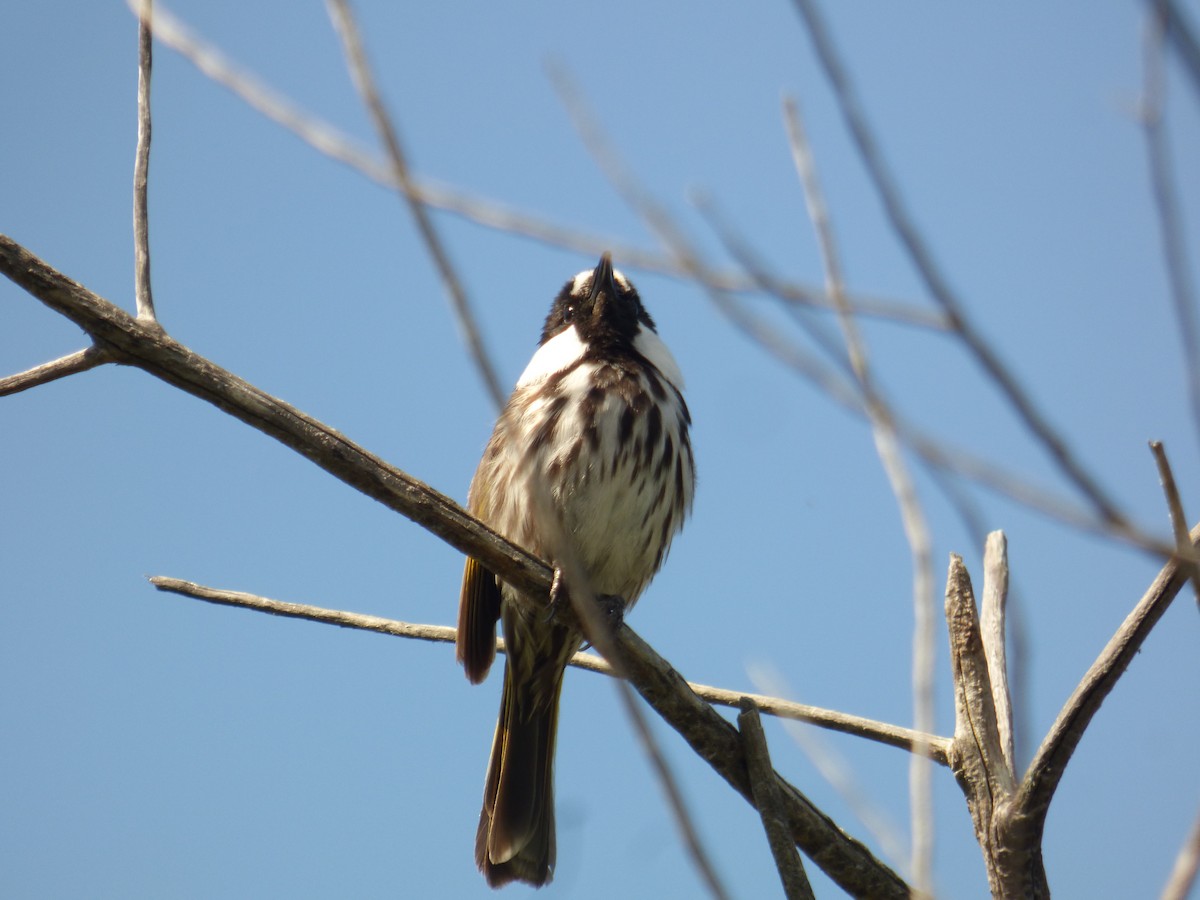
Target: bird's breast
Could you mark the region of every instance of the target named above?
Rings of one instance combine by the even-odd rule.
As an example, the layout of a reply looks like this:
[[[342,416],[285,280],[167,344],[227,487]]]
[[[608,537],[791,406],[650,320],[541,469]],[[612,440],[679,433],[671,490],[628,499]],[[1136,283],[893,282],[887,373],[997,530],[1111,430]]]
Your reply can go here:
[[[472,508],[498,531],[552,562],[568,553],[582,566],[596,593],[620,595],[632,603],[661,564],[692,503],[694,473],[687,408],[676,387],[651,366],[583,360],[539,382],[518,387],[501,417],[472,485]]]

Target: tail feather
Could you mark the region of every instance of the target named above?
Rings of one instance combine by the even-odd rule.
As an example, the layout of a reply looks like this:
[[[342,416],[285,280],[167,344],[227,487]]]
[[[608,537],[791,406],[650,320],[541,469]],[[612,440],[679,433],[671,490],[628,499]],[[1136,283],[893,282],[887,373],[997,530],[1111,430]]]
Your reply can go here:
[[[552,879],[556,852],[553,788],[553,765],[559,701],[563,678],[562,667],[543,669],[537,676],[554,682],[545,685],[515,684],[510,663],[506,662],[501,708],[490,759],[476,843],[476,863],[492,888],[517,880],[541,887]]]

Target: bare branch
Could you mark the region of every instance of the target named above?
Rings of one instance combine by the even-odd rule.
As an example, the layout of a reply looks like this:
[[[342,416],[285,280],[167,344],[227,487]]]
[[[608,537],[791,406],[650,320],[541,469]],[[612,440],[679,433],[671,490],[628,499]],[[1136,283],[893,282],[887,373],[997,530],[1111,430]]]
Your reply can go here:
[[[742,234],[738,232],[704,190],[693,190],[690,196],[692,204],[706,221],[729,253],[747,275],[750,287],[778,300],[792,313],[802,313],[819,310],[837,310],[837,305],[831,297],[819,296],[805,301],[795,296],[793,285],[769,270],[768,266]],[[944,316],[936,311],[928,312],[923,309],[880,302],[861,295],[847,295],[847,301],[856,315],[877,317],[930,330],[949,333]],[[848,369],[848,363],[837,339],[820,328],[809,316],[797,316],[797,320],[819,346]]]
[[[1111,639],[1087,672],[1060,712],[1037,752],[1019,788],[1015,804],[1028,818],[1032,839],[1039,841],[1047,810],[1066,767],[1093,716],[1128,666],[1150,632],[1188,579],[1189,563],[1179,559],[1173,559],[1165,564],[1146,593]],[[1200,524],[1190,531],[1189,542],[1193,553],[1200,545]]]
[[[212,404],[291,448],[345,483],[412,520],[462,552],[470,555],[524,594],[547,598],[553,576],[548,566],[479,523],[453,501],[405,473],[389,465],[331,429],[187,349],[156,327],[150,327],[45,264],[6,236],[0,235],[0,271],[49,307],[77,323],[94,338],[111,346],[122,360]],[[614,633],[614,646],[629,679],[639,692],[727,782],[748,799],[751,795],[738,733],[714,708],[693,693],[679,675],[624,624]],[[779,778],[792,835],[804,852],[849,893],[884,898],[909,896],[908,886],[861,844],[845,834],[791,785]]]
[[[397,128],[382,101],[365,53],[357,25],[347,0],[327,0],[330,15],[340,36],[353,80],[374,123],[391,164],[392,174],[402,197],[406,202],[428,253],[433,261],[448,295],[459,326],[466,341],[469,353],[496,408],[502,407],[507,396],[480,333],[476,316],[466,292],[425,204],[420,200],[414,190],[406,153],[401,144]]]
[[[865,827],[886,858],[894,862],[906,862],[910,855],[909,842],[906,834],[902,834],[887,812],[874,800],[858,781],[851,767],[842,754],[828,744],[808,723],[786,719],[783,724],[793,743],[803,752],[817,772],[837,793],[850,811]],[[791,692],[780,675],[768,667],[754,664],[749,671],[752,682],[761,689],[775,695],[786,695]],[[935,738],[943,744],[941,764],[948,765],[945,757],[951,742],[943,738]]]
[[[868,126],[852,85],[813,0],[795,0],[795,4],[808,29],[815,51],[836,99],[840,111],[893,229],[934,299],[942,308],[965,345],[1064,474],[1088,500],[1103,520],[1117,527],[1126,525],[1126,518],[1113,501],[1077,459],[1046,417],[1042,414],[967,316],[963,306],[938,267],[906,208],[884,162],[877,143]]]
[[[985,794],[996,802],[1012,793],[1016,785],[1007,763],[993,699],[994,694],[971,582],[961,557],[952,554],[946,589],[945,608],[950,640],[951,660],[955,690],[955,718],[954,755],[968,751],[978,757],[981,768],[980,774],[989,787]]]
[[[1166,36],[1172,43],[1192,83],[1193,88],[1200,100],[1200,43],[1190,22],[1176,0],[1147,0],[1148,4],[1158,8],[1164,17]]]
[[[651,228],[671,251],[676,269],[706,291],[711,301],[730,321],[775,358],[827,391],[834,401],[859,414],[865,414],[856,391],[831,368],[782,337],[733,298],[722,276],[711,271],[669,214],[637,182],[595,124],[569,77],[561,68],[551,67],[550,76],[587,148],[619,195]],[[1123,519],[1114,521],[1057,496],[1048,488],[1020,479],[995,464],[959,450],[949,449],[897,417],[893,423],[904,442],[929,463],[976,481],[1054,519],[1080,529],[1127,542],[1165,557],[1173,551],[1170,544]]]
[[[1200,323],[1197,316],[1195,291],[1193,287],[1177,187],[1173,175],[1163,114],[1166,84],[1163,55],[1163,41],[1169,15],[1166,4],[1160,1],[1152,4],[1147,17],[1144,44],[1144,77],[1141,116],[1146,143],[1152,191],[1157,212],[1165,267],[1170,287],[1170,295],[1183,351],[1187,392],[1191,402],[1194,427],[1200,435]]]
[[[945,610],[948,627],[955,697],[955,733],[950,763],[966,798],[978,843],[984,856],[991,893],[996,897],[1048,897],[1048,887],[1040,847],[1040,833],[1033,837],[1012,827],[1013,796],[1017,785],[1004,750],[986,654],[970,578],[960,557],[952,554],[945,595]]]
[[[597,235],[434,182],[413,177],[407,186],[396,182],[392,168],[336,127],[303,109],[201,39],[159,3],[152,23],[155,38],[196,66],[198,70],[270,120],[282,126],[318,152],[349,167],[382,186],[407,192],[413,200],[482,226],[594,257],[608,250],[626,266],[685,280],[693,277],[669,256],[627,244],[612,236]],[[910,304],[884,298],[855,296],[852,303],[860,314],[942,331],[947,328],[944,317],[926,312]],[[776,287],[780,297],[790,303],[829,309],[832,305],[820,290],[783,280]],[[742,293],[755,290],[753,280],[735,272],[709,272],[712,284],[722,291]],[[142,0],[127,0],[135,14]]]
[[[701,698],[713,704],[740,709],[747,701],[764,714],[807,723],[910,751],[919,743],[930,747],[935,761],[948,766],[947,756],[950,739],[935,735],[918,735],[912,730],[844,713],[764,695],[747,693],[687,681],[688,687]],[[160,590],[219,604],[407,638],[454,643],[456,630],[450,626],[411,624],[358,613],[331,610],[323,607],[280,601],[243,592],[218,589],[175,578],[155,576],[148,580]],[[596,654],[579,652],[571,658],[569,665],[610,676],[615,674],[611,665]],[[506,652],[503,638],[497,638],[497,652]]]
[[[1200,870],[1200,814],[1198,814],[1177,857],[1168,881],[1159,900],[1187,900],[1197,879],[1197,875]]]
[[[641,217],[669,250],[677,266],[703,289],[711,302],[730,322],[780,362],[816,383],[835,400],[848,408],[858,409],[859,401],[853,388],[828,366],[794,343],[784,339],[780,333],[751,312],[724,288],[670,214],[637,181],[611,145],[595,121],[566,70],[555,64],[548,68],[548,74],[588,152],[625,203]]]
[[[453,626],[415,624],[368,615],[277,600],[243,592],[216,589],[185,580],[163,576],[153,576],[148,579],[158,590],[202,600],[215,604],[250,609],[284,617],[303,619],[343,627],[432,642],[454,643],[456,630]],[[504,653],[503,639],[498,642],[498,649]]]
[[[1006,537],[1002,531],[994,531],[987,536],[984,557],[984,583],[981,618],[981,638],[988,671],[1000,746],[1008,772],[1015,783],[1016,777],[1013,725],[1013,714],[1007,667],[1006,639],[1007,601],[1009,577]]]
[[[934,626],[931,542],[927,523],[912,477],[903,457],[893,413],[876,386],[868,361],[867,348],[847,303],[838,250],[814,162],[796,102],[784,100],[784,112],[789,142],[822,258],[827,292],[834,299],[850,365],[863,395],[878,456],[896,498],[909,547],[913,569],[912,596],[914,619],[912,678],[915,730],[930,733],[934,724]],[[911,868],[917,892],[928,894],[932,891],[933,849],[934,832],[931,772],[927,754],[919,747],[910,763],[911,822],[913,841]]]
[[[133,219],[135,263],[135,293],[138,319],[148,322],[156,322],[156,317],[151,286],[148,215],[148,180],[151,139],[151,111],[150,100],[152,57],[152,0],[142,0],[139,16],[139,60],[137,97],[138,111],[138,135],[135,153]]]
[[[693,203],[730,254],[747,273],[759,289],[771,296],[783,299],[779,280],[768,270],[767,266],[741,234],[737,233],[708,197],[698,193],[693,199]],[[850,377],[854,377],[853,369],[839,338],[814,316],[811,307],[788,303],[786,307],[800,327],[813,343],[823,351],[840,370]],[[835,299],[834,310],[838,307]]]
[[[145,323],[58,272],[6,236],[0,234],[0,271],[50,308],[76,323],[121,361],[137,367],[217,407],[288,446],[344,482],[432,532],[460,550],[471,554],[520,590],[543,596],[550,586],[550,567],[486,528],[447,497],[363,449],[339,433],[189,350],[152,323]]]
[[[1112,523],[1074,503],[1058,496],[1048,487],[1022,478],[991,462],[960,449],[949,447],[903,421],[897,421],[897,427],[905,442],[928,464],[972,481],[1054,520],[1079,530],[1124,542],[1165,558],[1173,552],[1173,544],[1128,522]]]
[[[1200,566],[1192,550],[1187,527],[1187,521],[1171,467],[1162,443],[1158,441],[1151,441],[1150,447],[1154,456],[1165,495],[1179,558],[1189,566],[1191,579],[1198,605],[1200,605]]]
[[[738,726],[742,735],[754,803],[758,809],[771,850],[788,900],[803,900],[815,898],[801,859],[788,833],[780,810],[781,802],[776,786],[773,768],[759,712],[752,703],[745,702],[738,717]]]
[[[687,740],[694,750],[747,799],[753,801],[736,731],[676,672],[624,624],[611,636],[617,653],[630,670],[630,680],[646,700]],[[784,798],[785,818],[794,841],[837,882],[857,896],[878,890],[883,897],[908,897],[907,891],[897,877],[817,810],[796,789],[779,778],[778,785]],[[178,579],[158,576],[149,579],[157,589],[211,602],[401,637],[452,643],[456,630],[448,626],[413,625],[369,616],[274,600],[240,592],[213,589]],[[570,665],[613,676],[611,664],[590,654],[576,653]],[[719,692],[724,698],[735,697],[762,710],[789,704],[766,697]],[[503,639],[497,641],[498,652],[505,652]],[[714,692],[719,690],[696,685],[700,691]],[[742,706],[737,698],[726,705]]]
[[[664,790],[668,805],[684,840],[685,847],[707,888],[711,896],[720,900],[728,900],[729,896],[711,862],[710,858],[701,841],[685,802],[680,788],[650,728],[645,716],[637,704],[633,690],[626,681],[618,681],[618,691],[644,751],[650,760],[655,773]]]
[[[738,708],[743,700],[747,700],[763,713],[781,718],[804,722],[829,730],[836,731],[916,753],[918,748],[927,749],[932,760],[942,765],[948,765],[948,755],[951,739],[928,733],[920,733],[910,729],[844,713],[765,695],[733,691],[689,682],[689,686],[700,696],[714,704]]]
[[[87,348],[19,373],[0,379],[0,396],[14,394],[52,381],[88,370],[113,360],[111,355],[100,347],[93,345]]]
[[[749,802],[753,802],[740,734],[716,710],[690,690],[676,672],[625,625],[617,630],[617,643],[632,682],[643,697],[679,732],[698,755],[705,760],[736,790]],[[849,837],[831,820],[817,809],[803,794],[777,774],[777,786],[783,798],[788,827],[799,848],[832,879],[853,896],[909,898],[911,889],[857,841]]]

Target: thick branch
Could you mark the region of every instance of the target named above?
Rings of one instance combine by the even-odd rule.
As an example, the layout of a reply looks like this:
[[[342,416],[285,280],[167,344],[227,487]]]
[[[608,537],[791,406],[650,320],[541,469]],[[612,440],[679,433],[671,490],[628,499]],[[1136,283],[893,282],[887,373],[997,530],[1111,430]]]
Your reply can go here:
[[[461,551],[470,553],[519,588],[535,594],[548,592],[551,574],[549,567],[477,522],[452,500],[358,446],[339,433],[189,350],[153,325],[142,322],[58,272],[6,236],[0,234],[0,271],[44,303],[80,326],[123,363],[133,365],[217,407],[288,446],[349,485],[427,529]]]
[[[288,446],[349,485],[417,523],[461,551],[470,554],[524,593],[546,597],[552,580],[549,567],[483,526],[447,497],[379,459],[331,429],[187,349],[156,327],[150,327],[58,272],[7,237],[0,234],[0,271],[48,306],[72,320],[118,356],[120,362],[133,365],[212,404]],[[716,771],[747,799],[751,794],[739,735],[734,727],[689,689],[683,679],[627,626],[621,626],[613,641],[632,684]],[[907,885],[861,844],[848,836],[786,781],[778,780],[787,806],[788,826],[801,849],[842,887],[855,896],[909,897]]]
[[[960,754],[967,745],[982,766],[980,774],[987,782],[986,795],[997,798],[1011,794],[1015,786],[1009,771],[997,720],[991,680],[971,582],[961,558],[955,554],[951,559],[945,599],[955,694],[955,716],[954,755]]]
[[[1048,889],[1038,844],[1011,840],[1007,826],[1015,785],[998,720],[988,658],[985,650],[971,582],[960,557],[952,555],[945,598],[955,696],[955,735],[950,761],[971,813],[977,840],[984,857],[991,891],[994,897],[1047,897]]]
[[[707,762],[753,806],[753,795],[740,736],[736,729],[690,689],[681,677],[639,637],[623,624],[615,633],[615,641],[630,681],[657,712],[680,733],[696,753]],[[777,785],[784,799],[787,824],[793,839],[803,852],[850,895],[876,898],[909,897],[911,893],[907,885],[889,869],[873,857],[863,845],[846,834],[791,784],[776,775]]]

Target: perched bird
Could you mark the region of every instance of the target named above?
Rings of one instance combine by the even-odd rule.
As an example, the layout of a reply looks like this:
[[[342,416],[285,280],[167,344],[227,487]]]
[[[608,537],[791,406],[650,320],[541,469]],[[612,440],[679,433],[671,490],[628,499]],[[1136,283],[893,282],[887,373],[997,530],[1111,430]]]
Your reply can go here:
[[[552,304],[538,347],[499,417],[469,489],[469,510],[490,527],[556,567],[556,586],[569,568],[597,598],[621,598],[629,609],[661,565],[693,502],[694,464],[681,373],[631,282],[615,269],[607,252],[593,270],[585,270],[564,285]],[[553,765],[559,699],[567,660],[582,646],[583,636],[549,609],[519,603],[515,591],[470,557],[463,573],[455,652],[472,684],[484,680],[495,657],[495,624],[501,620],[507,648],[501,707],[488,768],[476,844],[476,863],[492,887],[520,880],[540,887],[552,879],[555,860]]]

